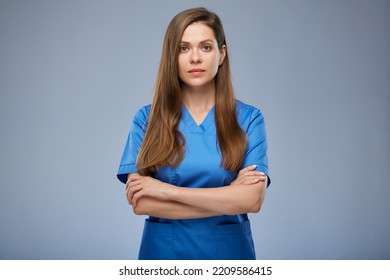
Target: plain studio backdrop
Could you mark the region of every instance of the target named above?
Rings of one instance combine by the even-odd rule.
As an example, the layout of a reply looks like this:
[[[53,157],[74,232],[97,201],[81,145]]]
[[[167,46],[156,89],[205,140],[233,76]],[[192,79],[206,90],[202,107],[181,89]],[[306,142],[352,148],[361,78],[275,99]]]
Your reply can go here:
[[[170,20],[179,12],[188,8],[203,6],[217,13],[224,24],[232,67],[232,74],[237,98],[260,108],[265,116],[269,146],[269,165],[272,182],[260,213],[250,215],[258,259],[390,259],[390,112],[390,2],[385,0],[321,0],[213,1],[120,1],[0,0],[0,259],[136,259],[145,217],[134,215],[125,198],[124,186],[115,177],[133,115],[140,106],[151,103],[164,34]]]

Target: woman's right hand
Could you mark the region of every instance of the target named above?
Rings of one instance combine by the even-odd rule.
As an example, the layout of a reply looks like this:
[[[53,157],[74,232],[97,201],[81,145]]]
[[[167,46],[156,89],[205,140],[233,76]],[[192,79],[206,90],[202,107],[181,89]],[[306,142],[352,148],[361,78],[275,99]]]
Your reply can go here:
[[[265,181],[266,179],[266,175],[262,172],[256,170],[257,165],[252,165],[244,168],[239,171],[237,177],[230,185],[236,185],[240,184],[243,185],[248,185],[255,184],[261,181]]]

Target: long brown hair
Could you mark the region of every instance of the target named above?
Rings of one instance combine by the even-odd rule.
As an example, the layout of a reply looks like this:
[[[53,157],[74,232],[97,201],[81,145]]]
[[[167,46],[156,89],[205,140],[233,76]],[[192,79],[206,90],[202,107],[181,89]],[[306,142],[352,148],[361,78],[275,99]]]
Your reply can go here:
[[[181,82],[179,78],[178,58],[181,39],[186,27],[195,22],[201,22],[210,27],[213,31],[220,51],[226,42],[222,24],[218,16],[204,8],[196,8],[183,11],[175,16],[168,26],[165,36],[155,89],[155,93],[151,108],[147,129],[137,160],[137,167],[140,173],[146,175],[151,175],[161,167],[167,165],[177,167],[182,161],[184,156],[185,138],[178,128],[182,112],[182,105]],[[231,80],[229,58],[226,50],[226,56],[215,77],[216,92],[215,105],[215,119],[218,143],[222,156],[222,166],[231,171],[238,171],[244,159],[246,147],[246,135],[242,130],[237,121],[236,110],[236,101]]]

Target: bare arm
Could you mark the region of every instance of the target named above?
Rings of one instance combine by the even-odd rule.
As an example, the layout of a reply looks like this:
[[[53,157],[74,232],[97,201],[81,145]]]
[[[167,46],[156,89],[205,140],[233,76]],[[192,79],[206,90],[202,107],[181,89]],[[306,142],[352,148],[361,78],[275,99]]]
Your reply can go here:
[[[267,181],[260,182],[250,185],[245,185],[241,184],[216,188],[198,189],[173,187],[167,195],[170,199],[196,207],[200,207],[210,211],[218,211],[224,214],[229,215],[239,214],[252,212],[253,213],[257,213],[260,209],[264,199]]]
[[[215,212],[185,204],[176,201],[170,200],[163,200],[148,196],[140,197],[135,205],[131,201],[132,195],[129,195],[129,189],[130,177],[135,174],[128,174],[128,181],[126,185],[127,195],[128,200],[129,204],[133,206],[133,212],[137,215],[148,215],[157,217],[161,218],[172,219],[185,219],[202,218],[214,216],[223,215],[221,213]]]
[[[197,189],[177,187],[152,178],[143,176],[136,174],[130,174],[127,186],[127,194],[129,202],[136,208],[140,198],[151,197],[156,198],[164,203],[168,201],[173,201],[193,207],[202,211],[231,215],[252,212],[257,212],[260,210],[265,194],[267,183],[267,177],[262,173],[253,170],[253,166],[245,168],[239,172],[237,179],[229,186],[213,188],[195,188]]]
[[[172,219],[186,219],[201,218],[213,216],[222,215],[221,213],[213,212],[205,209],[199,208],[174,201],[165,201],[150,197],[145,196],[139,199],[135,207],[133,205],[133,210],[135,214],[140,215],[149,215],[161,218]]]

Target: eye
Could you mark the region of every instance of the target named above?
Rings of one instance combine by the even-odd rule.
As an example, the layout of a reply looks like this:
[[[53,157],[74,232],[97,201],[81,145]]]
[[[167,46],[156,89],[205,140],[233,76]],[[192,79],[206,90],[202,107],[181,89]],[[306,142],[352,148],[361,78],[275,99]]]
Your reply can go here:
[[[212,50],[212,49],[211,45],[206,44],[202,46],[202,50],[208,52]]]
[[[180,46],[180,52],[186,52],[190,49],[185,45],[181,45],[183,46]]]

